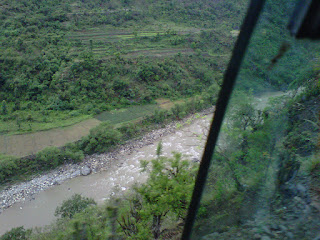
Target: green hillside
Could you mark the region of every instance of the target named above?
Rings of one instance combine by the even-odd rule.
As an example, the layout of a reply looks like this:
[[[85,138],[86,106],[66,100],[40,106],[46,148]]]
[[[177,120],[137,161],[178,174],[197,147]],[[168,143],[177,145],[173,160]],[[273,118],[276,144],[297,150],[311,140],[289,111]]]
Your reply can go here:
[[[68,118],[68,124],[79,121],[79,117],[97,114],[107,110],[124,107],[128,105],[149,103],[160,97],[175,99],[184,98],[210,91],[217,92],[235,38],[230,32],[239,28],[247,1],[238,1],[236,5],[228,1],[204,1],[200,3],[193,1],[182,2],[178,1],[92,1],[50,1],[2,1],[0,11],[0,101],[4,109],[0,116],[0,133],[22,132],[50,128]]]
[[[65,163],[79,163],[86,155],[106,152],[118,145],[174,120],[181,120],[189,113],[195,113],[214,104],[222,82],[222,78],[232,51],[248,1],[192,0],[83,0],[79,1],[39,0],[8,0],[0,2],[0,134],[6,135],[36,131],[70,124],[94,117],[103,123],[91,129],[89,135],[61,148],[49,147],[32,156],[17,158],[0,155],[0,183],[4,185],[23,180],[33,174],[53,169]],[[314,239],[319,230],[319,184],[320,180],[319,143],[319,45],[296,41],[287,34],[287,16],[293,7],[294,0],[270,0],[256,29],[240,73],[236,88],[222,132],[225,143],[217,147],[195,226],[194,239],[288,239]],[[137,185],[122,198],[109,200],[103,205],[95,206],[94,201],[77,195],[62,204],[56,211],[58,221],[45,230],[25,230],[21,227],[6,233],[0,239],[11,239],[15,236],[24,239],[177,239],[181,234],[197,170],[197,164],[186,160],[177,152],[171,159],[161,156],[162,146],[160,142],[157,149],[157,157],[149,163],[142,161],[142,170],[151,173],[146,183]],[[253,95],[266,90],[293,90],[294,94],[288,94],[274,101],[264,110],[256,109]]]

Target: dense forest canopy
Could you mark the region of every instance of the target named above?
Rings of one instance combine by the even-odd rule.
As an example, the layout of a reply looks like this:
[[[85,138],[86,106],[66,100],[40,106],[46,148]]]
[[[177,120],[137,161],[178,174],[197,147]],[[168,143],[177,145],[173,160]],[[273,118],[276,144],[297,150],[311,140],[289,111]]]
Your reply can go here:
[[[82,40],[68,38],[68,34],[79,31],[83,31],[91,26],[112,26],[126,28],[138,31],[145,26],[156,21],[173,21],[189,26],[195,26],[199,29],[213,27],[213,23],[222,22],[221,17],[229,17],[233,9],[228,13],[217,10],[221,8],[228,9],[228,4],[212,2],[202,3],[173,1],[169,3],[161,1],[151,3],[145,2],[125,1],[121,2],[115,1],[83,1],[79,2],[63,1],[8,1],[3,3],[1,18],[1,76],[0,87],[2,94],[0,99],[10,102],[18,100],[44,103],[49,109],[54,107],[49,105],[61,104],[62,110],[75,108],[70,97],[84,92],[94,100],[121,97],[138,100],[143,97],[135,87],[145,86],[145,81],[152,82],[162,80],[171,80],[169,87],[173,89],[174,94],[191,94],[184,91],[185,85],[180,78],[189,78],[194,79],[201,78],[201,70],[189,70],[180,65],[187,61],[191,68],[198,65],[193,62],[203,63],[203,59],[182,59],[182,63],[174,64],[167,59],[151,60],[150,70],[145,68],[144,61],[119,59],[118,49],[122,41],[114,43],[100,42],[90,39],[90,44],[83,44]],[[179,45],[186,47],[197,43],[196,36],[178,36],[174,29],[168,28],[164,35],[158,36],[170,41],[172,46]],[[90,45],[102,44],[109,48],[104,55],[103,61],[93,53]],[[227,25],[231,29],[239,29],[239,18]],[[190,83],[191,92],[200,92],[199,87],[194,87]],[[226,50],[230,50],[232,44],[228,38],[229,46]],[[82,103],[92,100],[78,99]],[[137,41],[144,41],[152,39],[137,39]],[[150,93],[150,95],[158,95],[164,93]],[[227,16],[218,16],[223,12]],[[128,90],[129,82],[133,86]],[[239,3],[240,10],[244,6]],[[179,78],[173,84],[175,78]],[[206,35],[205,31],[202,35]]]

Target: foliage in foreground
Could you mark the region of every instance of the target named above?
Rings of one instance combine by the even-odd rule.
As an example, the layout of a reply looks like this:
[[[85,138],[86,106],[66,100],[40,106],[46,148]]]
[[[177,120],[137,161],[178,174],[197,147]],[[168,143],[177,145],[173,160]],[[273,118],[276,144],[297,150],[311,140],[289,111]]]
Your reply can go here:
[[[290,192],[287,187],[298,174],[305,175],[312,175],[319,170],[319,151],[318,147],[319,131],[319,119],[314,113],[320,111],[319,92],[319,77],[310,80],[308,88],[299,95],[288,94],[270,101],[270,106],[261,111],[254,108],[252,99],[247,93],[235,92],[220,139],[220,143],[217,148],[209,174],[206,190],[203,197],[201,216],[196,224],[196,233],[198,237],[217,231],[225,231],[231,226],[244,222],[246,217],[262,207],[262,202],[258,202],[264,197],[264,201],[273,202],[276,195],[291,200],[295,195]],[[248,205],[253,208],[250,214]],[[242,216],[243,211],[249,214]]]
[[[79,194],[75,194],[69,199],[62,202],[61,206],[58,206],[55,211],[55,215],[56,217],[67,218],[72,218],[76,213],[81,212],[89,206],[92,205],[96,205],[96,202],[91,198],[84,197]]]
[[[28,239],[29,235],[31,234],[31,230],[25,230],[24,227],[16,227],[18,228],[13,228],[0,237],[0,240],[24,240]]]
[[[79,195],[75,195],[57,208],[56,213],[61,216],[55,224],[51,226],[49,231],[39,232],[35,229],[29,239],[91,239],[95,240],[102,239],[156,239],[165,238],[167,234],[179,232],[178,224],[184,220],[191,196],[196,174],[197,167],[193,162],[183,159],[181,153],[174,153],[173,157],[169,158],[158,155],[157,159],[152,160],[150,163],[142,162],[142,171],[146,171],[150,174],[148,180],[143,184],[134,186],[130,192],[119,198],[113,198],[101,206],[95,206],[92,200]]]
[[[177,231],[177,223],[183,222],[186,216],[186,212],[190,202],[197,169],[195,165],[188,160],[183,160],[181,153],[174,153],[173,158],[159,157],[151,161],[151,168],[149,177],[147,183],[141,185],[134,188],[133,193],[126,201],[122,200],[120,204],[121,206],[118,221],[122,235],[125,235],[126,239],[159,239],[165,234],[171,231]],[[148,172],[148,163],[143,161],[143,170]]]

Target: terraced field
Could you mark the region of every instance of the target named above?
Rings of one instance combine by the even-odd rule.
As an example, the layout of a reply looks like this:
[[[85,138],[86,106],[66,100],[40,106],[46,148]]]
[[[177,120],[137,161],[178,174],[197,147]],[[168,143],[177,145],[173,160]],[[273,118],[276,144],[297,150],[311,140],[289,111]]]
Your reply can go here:
[[[96,116],[95,118],[100,121],[108,121],[112,123],[113,124],[118,124],[130,121],[139,119],[145,116],[150,115],[154,113],[155,109],[159,108],[160,107],[155,104],[151,104],[147,105],[140,105],[134,106],[127,108],[116,110],[104,112]]]
[[[184,35],[200,33],[201,29],[189,27],[178,26],[173,23],[165,23],[162,25],[152,25],[146,26],[140,29],[135,29],[117,28],[109,26],[104,26],[71,32],[67,37],[73,44],[73,51],[74,53],[82,51],[84,47],[90,48],[97,57],[101,59],[108,58],[116,53],[120,53],[122,57],[130,58],[134,58],[139,56],[156,57],[172,56],[178,53],[191,55],[194,54],[194,50],[189,47],[185,47],[171,43],[176,39]]]
[[[199,28],[188,27],[177,25],[174,23],[166,22],[166,23],[155,25],[147,25],[142,28],[138,29],[132,29],[116,27],[109,26],[109,25],[91,28],[86,29],[77,31],[70,32],[68,36],[69,39],[73,40],[77,39],[81,40],[85,42],[91,39],[96,41],[97,40],[104,40],[109,43],[112,39],[117,41],[125,39],[130,39],[140,37],[153,37],[157,35],[157,34],[164,35],[169,33],[173,33],[179,35],[184,35],[194,33],[200,33],[201,29]]]

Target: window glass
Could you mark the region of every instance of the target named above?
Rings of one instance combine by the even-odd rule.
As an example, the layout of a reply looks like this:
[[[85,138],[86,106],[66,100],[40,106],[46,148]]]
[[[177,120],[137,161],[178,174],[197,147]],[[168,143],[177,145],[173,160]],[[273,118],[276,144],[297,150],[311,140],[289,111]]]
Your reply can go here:
[[[320,169],[318,148],[319,144],[319,43],[306,40],[297,40],[290,36],[287,25],[294,9],[296,1],[284,1],[268,0],[253,35],[237,80],[215,151],[191,239],[312,239],[317,236],[319,227],[319,191],[319,177]]]

